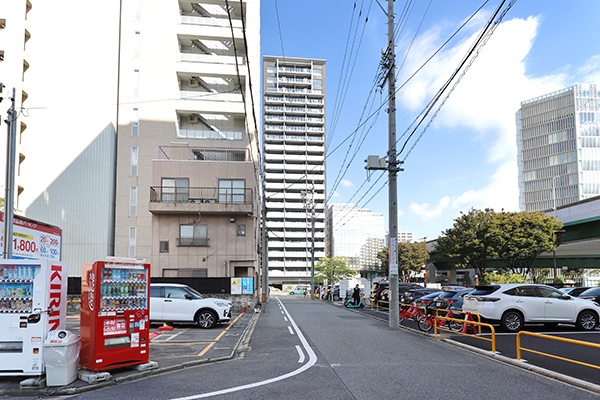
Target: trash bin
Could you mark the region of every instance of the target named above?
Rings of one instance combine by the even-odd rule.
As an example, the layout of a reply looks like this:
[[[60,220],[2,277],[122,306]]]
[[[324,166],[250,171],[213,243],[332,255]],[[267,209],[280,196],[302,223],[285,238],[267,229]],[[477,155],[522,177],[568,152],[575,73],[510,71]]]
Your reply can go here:
[[[72,382],[77,378],[78,370],[78,362],[81,343],[81,338],[69,331],[62,330],[48,332],[48,337],[44,344],[44,359],[46,371],[46,386],[61,386],[66,385]]]

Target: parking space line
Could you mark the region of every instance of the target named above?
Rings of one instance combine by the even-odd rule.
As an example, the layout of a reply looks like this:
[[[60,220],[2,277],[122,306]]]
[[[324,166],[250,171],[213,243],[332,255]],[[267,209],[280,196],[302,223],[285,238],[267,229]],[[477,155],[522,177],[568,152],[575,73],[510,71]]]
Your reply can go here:
[[[290,334],[293,335],[294,335],[294,331],[293,331],[291,326],[287,326],[288,329]]]
[[[202,356],[217,342],[211,342],[208,346],[199,353],[198,352],[197,356]]]

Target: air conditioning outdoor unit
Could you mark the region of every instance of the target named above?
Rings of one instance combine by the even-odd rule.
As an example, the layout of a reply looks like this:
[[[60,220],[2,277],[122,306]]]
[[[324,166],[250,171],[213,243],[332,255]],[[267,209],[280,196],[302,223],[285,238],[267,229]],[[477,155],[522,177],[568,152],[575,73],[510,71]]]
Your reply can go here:
[[[199,122],[199,119],[197,115],[190,114],[188,117],[188,121],[191,123],[195,123],[194,124]]]
[[[189,82],[189,86],[192,87],[197,87],[199,86],[199,82],[194,77],[190,77]]]

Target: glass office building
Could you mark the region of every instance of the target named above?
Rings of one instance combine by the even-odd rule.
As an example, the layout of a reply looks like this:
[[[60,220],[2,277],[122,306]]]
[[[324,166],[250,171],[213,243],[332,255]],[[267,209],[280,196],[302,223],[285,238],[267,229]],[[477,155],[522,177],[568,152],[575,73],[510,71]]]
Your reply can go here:
[[[570,87],[529,100],[522,102],[520,110],[516,113],[519,180],[519,203],[521,211],[531,211],[548,210],[592,197],[600,195],[600,114],[598,108],[599,97],[596,84],[576,84]]]

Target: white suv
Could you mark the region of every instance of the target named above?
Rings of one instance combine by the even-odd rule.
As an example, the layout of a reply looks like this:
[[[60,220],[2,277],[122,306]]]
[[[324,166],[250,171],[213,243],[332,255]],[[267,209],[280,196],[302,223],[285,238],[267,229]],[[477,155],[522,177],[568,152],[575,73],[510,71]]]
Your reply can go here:
[[[483,319],[492,322],[499,323],[503,330],[514,332],[521,330],[524,324],[531,323],[543,323],[548,326],[555,326],[559,323],[575,324],[579,330],[593,330],[599,324],[600,306],[595,302],[570,296],[550,286],[533,284],[491,284],[476,286],[474,291],[464,296],[463,311],[479,314]]]
[[[215,298],[207,298],[189,286],[180,284],[156,283],[150,285],[150,321],[155,322],[194,322],[198,324],[200,328],[208,329],[213,327],[219,322],[228,322],[231,318],[231,313],[232,301]]]

